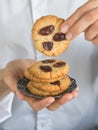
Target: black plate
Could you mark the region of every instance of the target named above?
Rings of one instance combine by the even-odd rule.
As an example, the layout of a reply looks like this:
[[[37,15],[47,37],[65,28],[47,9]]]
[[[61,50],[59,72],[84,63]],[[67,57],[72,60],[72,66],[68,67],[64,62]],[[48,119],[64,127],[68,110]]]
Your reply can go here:
[[[19,79],[18,85],[18,89],[23,93],[28,96],[41,99],[42,98],[46,97],[44,96],[40,96],[32,94],[27,88],[27,83],[31,80],[26,79],[28,78],[23,77],[20,81]],[[59,94],[60,95],[53,96],[54,98],[58,98],[67,93],[70,93],[77,87],[76,80],[70,77],[69,77],[71,81],[71,84],[68,89]]]

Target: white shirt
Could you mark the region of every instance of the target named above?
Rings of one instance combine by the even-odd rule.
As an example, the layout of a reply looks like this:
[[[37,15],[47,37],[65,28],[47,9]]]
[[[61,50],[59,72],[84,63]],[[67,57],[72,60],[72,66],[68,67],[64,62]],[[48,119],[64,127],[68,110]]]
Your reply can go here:
[[[68,63],[70,67],[70,71],[69,75],[75,78],[80,89],[78,97],[69,102],[65,104],[55,111],[50,111],[46,109],[36,112],[30,108],[30,107],[25,101],[21,101],[15,96],[10,97],[10,99],[4,99],[0,105],[0,109],[2,105],[3,106],[8,109],[8,114],[6,109],[0,110],[0,116],[2,111],[6,113],[4,116],[1,116],[0,130],[86,130],[94,127],[98,125],[98,86],[98,48],[91,43],[85,40],[83,33],[76,38],[76,39],[72,41],[69,47],[66,52],[59,56],[58,58],[64,60]],[[75,0],[59,0],[61,1],[53,0],[52,1],[46,0],[1,0],[0,3],[0,68],[3,68],[10,61],[14,59],[21,58],[30,58],[38,60],[44,59],[47,57],[42,54],[38,52],[34,49],[33,44],[31,37],[31,29],[33,24],[39,17],[43,15],[50,14],[57,15],[58,17],[62,17],[66,19],[69,16],[80,6],[88,0],[81,0],[83,1]],[[10,103],[5,106],[5,101]]]

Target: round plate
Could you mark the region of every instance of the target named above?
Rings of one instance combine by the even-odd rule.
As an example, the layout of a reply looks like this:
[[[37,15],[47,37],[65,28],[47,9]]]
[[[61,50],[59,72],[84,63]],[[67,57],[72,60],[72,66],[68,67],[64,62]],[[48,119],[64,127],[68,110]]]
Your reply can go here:
[[[20,81],[19,79],[18,85],[18,89],[23,93],[28,96],[41,99],[42,98],[47,97],[45,96],[40,96],[32,94],[27,88],[27,83],[31,80],[26,79],[28,78],[23,77]],[[67,93],[70,93],[77,87],[76,80],[70,77],[69,77],[71,81],[71,84],[68,89],[67,89],[58,95],[52,97],[57,98],[58,98]]]

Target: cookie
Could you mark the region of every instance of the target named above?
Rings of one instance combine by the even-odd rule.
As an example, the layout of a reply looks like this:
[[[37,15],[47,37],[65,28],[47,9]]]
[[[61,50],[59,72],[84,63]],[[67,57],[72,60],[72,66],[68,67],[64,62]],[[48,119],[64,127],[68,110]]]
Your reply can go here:
[[[65,77],[61,79],[54,82],[49,83],[45,82],[38,82],[30,81],[27,85],[28,90],[31,92],[33,92],[33,87],[35,89],[36,87],[36,90],[39,90],[50,93],[55,92],[59,93],[59,92],[63,91],[68,88],[71,83],[70,78],[67,76],[65,76]],[[40,96],[40,93],[39,94]]]
[[[61,93],[62,91],[63,93],[63,90],[51,92],[41,90],[37,88],[33,87],[32,88],[28,88],[29,91],[33,94],[39,96],[55,96]]]
[[[26,79],[28,78],[23,77],[23,78],[19,80],[17,84],[19,84],[17,86],[20,91],[26,95],[32,97],[40,99],[46,97],[48,96],[42,96],[36,95],[32,93],[28,90],[27,86],[30,81],[31,80]],[[77,87],[76,80],[68,76],[70,79],[71,83],[67,89],[57,95],[57,92],[55,93],[56,95],[51,95],[55,98],[59,98],[63,95],[67,93],[70,93]],[[35,89],[34,91],[36,91]]]
[[[56,17],[57,16],[48,15],[46,16],[44,16],[38,19],[33,26],[32,31],[32,40],[33,38],[35,48],[39,51],[48,56],[57,56],[64,52],[68,47],[69,46],[69,42],[70,41],[66,40],[66,35],[65,33],[61,33],[60,28],[61,25],[64,21],[64,19]]]
[[[48,59],[46,60],[44,60],[36,62],[33,64],[27,69],[26,69],[24,74],[26,78],[29,78],[27,79],[32,80],[38,82],[46,82],[51,83],[49,82],[54,82],[63,78],[69,71],[69,66],[66,62],[62,60]]]

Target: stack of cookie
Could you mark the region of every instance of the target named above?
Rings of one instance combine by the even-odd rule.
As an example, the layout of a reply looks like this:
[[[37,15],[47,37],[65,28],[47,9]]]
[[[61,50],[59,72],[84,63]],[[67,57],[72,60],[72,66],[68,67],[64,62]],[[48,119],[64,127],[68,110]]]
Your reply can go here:
[[[60,94],[64,91],[68,89],[68,88],[71,84],[70,78],[67,76],[68,70],[69,72],[69,68],[68,64],[61,60],[57,60],[53,59],[49,60],[50,59],[36,62],[25,71],[25,77],[30,80],[27,85],[28,90],[33,94],[35,95],[42,96],[55,96]]]

